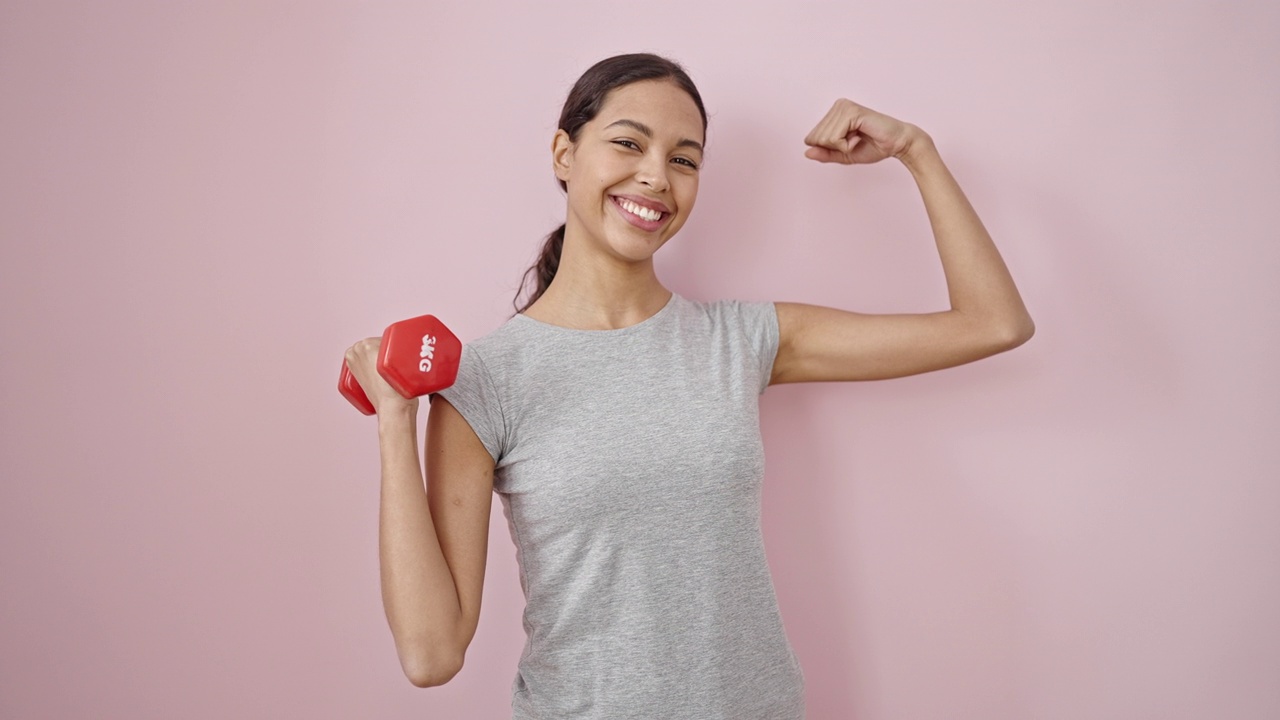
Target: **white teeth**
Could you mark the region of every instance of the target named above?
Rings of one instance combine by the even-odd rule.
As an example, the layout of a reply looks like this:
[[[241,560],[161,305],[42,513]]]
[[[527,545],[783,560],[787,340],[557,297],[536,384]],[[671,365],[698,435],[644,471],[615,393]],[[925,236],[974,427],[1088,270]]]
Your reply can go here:
[[[617,198],[622,207],[628,211],[648,221],[657,221],[663,214],[659,211],[653,210],[640,206],[633,202],[622,198]]]

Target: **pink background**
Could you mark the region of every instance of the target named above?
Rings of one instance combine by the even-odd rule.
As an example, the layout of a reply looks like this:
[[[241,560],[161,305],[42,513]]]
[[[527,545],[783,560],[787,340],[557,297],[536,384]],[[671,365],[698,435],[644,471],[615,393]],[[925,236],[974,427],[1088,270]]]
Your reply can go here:
[[[496,502],[483,616],[463,672],[445,687],[417,690],[401,674],[381,606],[377,560],[378,479],[375,422],[354,412],[334,390],[342,350],[397,319],[433,311],[469,341],[506,319],[516,281],[565,207],[550,170],[549,142],[568,86],[595,60],[625,51],[654,50],[686,63],[712,114],[698,210],[660,257],[660,277],[688,297],[799,300],[879,313],[945,309],[945,283],[912,177],[897,163],[851,168],[806,161],[802,139],[840,96],[923,126],[930,133],[999,245],[1039,327],[1035,339],[1012,353],[947,371],[887,382],[772,388],[763,399],[768,463],[765,533],[785,622],[806,674],[811,719],[1259,719],[1280,717],[1280,402],[1274,373],[1280,365],[1280,6],[1272,2],[1055,2],[607,3],[37,2],[0,4],[0,400],[0,716],[7,718],[505,718],[522,635],[514,549]]]

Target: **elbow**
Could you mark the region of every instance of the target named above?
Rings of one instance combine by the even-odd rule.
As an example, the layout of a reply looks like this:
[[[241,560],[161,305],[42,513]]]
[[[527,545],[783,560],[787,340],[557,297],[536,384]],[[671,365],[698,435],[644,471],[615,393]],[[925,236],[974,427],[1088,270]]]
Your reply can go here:
[[[1011,350],[1024,344],[1034,335],[1035,327],[1029,315],[1023,314],[1016,317],[990,318],[979,322],[973,331],[975,338],[979,338],[985,355],[997,354]]]
[[[463,659],[460,655],[455,657],[431,658],[421,656],[411,659],[402,659],[402,668],[407,678],[413,686],[420,688],[438,687],[445,684],[459,673],[463,665]]]
[[[1012,322],[1006,323],[1001,327],[997,334],[998,340],[1001,350],[1007,351],[1022,345],[1029,341],[1035,332],[1035,324],[1029,315],[1024,315]]]

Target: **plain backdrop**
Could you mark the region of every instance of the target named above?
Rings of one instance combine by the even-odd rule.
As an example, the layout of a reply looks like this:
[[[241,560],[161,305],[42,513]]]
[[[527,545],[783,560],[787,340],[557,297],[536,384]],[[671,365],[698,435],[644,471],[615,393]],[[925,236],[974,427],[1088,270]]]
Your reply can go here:
[[[784,621],[806,676],[810,719],[1261,720],[1280,717],[1280,282],[1280,6],[1273,2],[760,2],[523,2],[0,2],[0,716],[7,718],[506,718],[523,631],[513,544],[495,501],[483,614],[463,672],[443,688],[415,689],[402,675],[382,610],[377,562],[378,462],[375,422],[350,409],[335,387],[344,348],[396,320],[431,311],[470,341],[506,320],[518,279],[565,210],[548,151],[567,89],[594,61],[622,52],[657,51],[686,65],[711,112],[707,160],[694,216],[659,255],[659,276],[693,299],[795,300],[869,312],[926,312],[947,308],[946,286],[917,188],[901,163],[848,167],[805,160],[803,138],[841,96],[924,127],[993,235],[1038,325],[1035,339],[1013,352],[946,371],[884,382],[772,387],[762,398],[767,458],[764,531]]]

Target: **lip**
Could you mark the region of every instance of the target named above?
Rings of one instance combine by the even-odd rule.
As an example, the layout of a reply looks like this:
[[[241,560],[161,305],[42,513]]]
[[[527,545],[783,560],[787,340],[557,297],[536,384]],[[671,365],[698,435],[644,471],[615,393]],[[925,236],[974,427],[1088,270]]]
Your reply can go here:
[[[659,201],[640,196],[623,194],[618,194],[610,196],[612,197],[625,199],[643,207],[665,213],[670,213],[670,211],[664,204]]]
[[[657,221],[648,221],[633,214],[622,207],[617,196],[610,196],[610,202],[625,221],[634,227],[646,232],[655,232],[663,227],[672,216],[669,212],[664,213]]]

